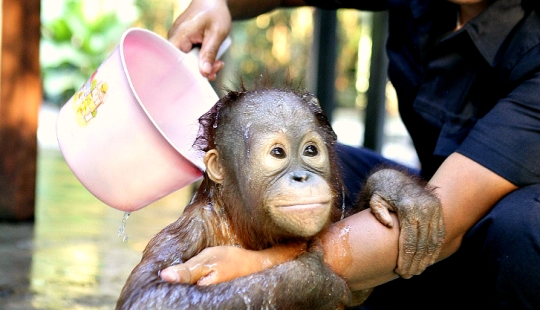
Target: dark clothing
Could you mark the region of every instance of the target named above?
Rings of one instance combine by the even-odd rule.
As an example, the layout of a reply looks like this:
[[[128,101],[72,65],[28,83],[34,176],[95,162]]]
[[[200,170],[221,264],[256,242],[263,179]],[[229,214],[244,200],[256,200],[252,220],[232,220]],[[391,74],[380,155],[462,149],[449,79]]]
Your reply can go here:
[[[348,7],[362,9],[389,9],[389,34],[387,44],[389,63],[389,78],[397,92],[401,117],[410,134],[422,165],[422,175],[429,179],[447,155],[457,151],[479,163],[519,186],[540,182],[540,18],[537,12],[521,5],[522,0],[499,0],[456,33],[451,31],[456,27],[457,9],[455,5],[444,0],[375,0],[349,1],[307,0],[312,4],[327,8]]]
[[[338,144],[337,147],[337,155],[340,162],[340,169],[343,171],[342,175],[344,183],[346,187],[345,205],[351,207],[356,204],[357,195],[366,179],[373,170],[379,167],[396,168],[402,171],[407,171],[412,174],[419,175],[419,171],[410,167],[406,167],[393,161],[383,157],[380,154],[365,148],[360,149],[346,145]]]
[[[540,309],[540,183],[522,187],[514,191],[499,201],[489,213],[466,234],[459,250],[448,258],[429,267],[420,275],[407,279],[397,279],[377,287],[364,304],[357,309],[368,310],[393,309],[509,309]],[[404,168],[374,152],[366,149],[359,149],[338,144],[338,153],[344,173],[345,183],[349,191],[353,193],[359,191],[361,184],[358,180],[365,179],[372,168],[380,165]]]
[[[366,309],[437,309],[458,308],[489,309],[498,308],[515,309],[540,308],[540,28],[539,1],[513,0],[497,0],[486,10],[459,30],[454,32],[457,20],[457,6],[444,0],[307,0],[313,5],[331,9],[344,7],[371,10],[389,10],[389,34],[387,44],[389,63],[388,73],[398,95],[400,114],[412,138],[422,166],[422,177],[430,178],[447,156],[457,151],[520,187],[497,203],[487,216],[478,223],[467,233],[458,252],[449,258],[430,267],[423,274],[408,280],[399,279],[378,287],[365,304]],[[375,161],[370,154],[367,162],[362,159],[366,155],[359,149],[344,148],[340,152],[348,189],[355,193],[359,188],[359,184],[369,170],[361,170]]]

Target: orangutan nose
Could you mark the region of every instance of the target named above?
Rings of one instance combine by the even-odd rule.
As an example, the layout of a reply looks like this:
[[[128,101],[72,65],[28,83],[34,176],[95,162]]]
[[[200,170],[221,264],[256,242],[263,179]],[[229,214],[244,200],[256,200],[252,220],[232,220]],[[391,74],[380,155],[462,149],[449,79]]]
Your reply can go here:
[[[294,171],[296,172],[291,172],[291,179],[296,182],[304,182],[308,181],[310,174],[308,171]]]

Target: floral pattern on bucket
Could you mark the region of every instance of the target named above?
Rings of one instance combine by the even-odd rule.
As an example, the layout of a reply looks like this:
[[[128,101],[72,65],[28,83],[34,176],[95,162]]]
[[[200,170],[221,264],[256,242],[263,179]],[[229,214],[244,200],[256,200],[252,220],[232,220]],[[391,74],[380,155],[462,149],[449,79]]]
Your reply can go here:
[[[88,80],[80,88],[74,95],[73,100],[73,106],[77,123],[82,126],[86,126],[92,119],[96,117],[98,107],[105,102],[108,89],[108,84],[102,81],[98,81],[95,77],[97,73],[97,69]]]

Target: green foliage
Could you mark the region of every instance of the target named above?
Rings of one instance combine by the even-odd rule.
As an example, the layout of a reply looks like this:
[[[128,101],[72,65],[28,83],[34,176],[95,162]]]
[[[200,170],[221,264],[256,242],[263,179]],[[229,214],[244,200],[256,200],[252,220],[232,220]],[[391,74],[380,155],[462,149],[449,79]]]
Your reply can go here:
[[[146,28],[164,36],[179,12],[181,6],[179,0],[42,0],[42,24],[41,61],[45,99],[58,105],[64,104],[92,74],[119,43],[121,35],[126,29],[133,26]],[[313,11],[309,8],[277,10],[246,21],[234,22],[232,32],[233,43],[225,59],[226,65],[220,76],[223,84],[234,83],[240,75],[247,81],[256,79],[258,74],[265,72],[273,75],[278,80],[286,76],[298,84],[305,84],[310,81],[308,69],[310,55],[312,51]],[[358,43],[360,39],[363,21],[358,11],[340,10],[338,17],[338,53],[336,79],[336,103],[341,106],[353,106],[359,97],[357,83]],[[215,87],[219,91],[222,87]]]
[[[225,84],[236,80],[235,76],[242,76],[246,81],[255,80],[260,73],[269,73],[278,80],[288,77],[296,84],[306,86],[310,81],[309,72],[310,59],[313,49],[312,45],[313,25],[313,10],[309,8],[297,8],[276,10],[253,19],[233,23],[232,33],[233,45],[231,46],[223,75]],[[354,107],[360,95],[356,87],[357,79],[358,47],[363,28],[363,20],[360,12],[353,10],[339,10],[338,15],[337,34],[338,38],[335,87],[336,91],[335,105],[347,107]]]
[[[42,35],[40,57],[45,100],[61,105],[69,99],[73,94],[91,75],[116,46],[123,31],[128,28],[139,15],[138,10],[132,0],[115,1],[77,0],[42,0]]]
[[[234,23],[231,36],[233,40],[229,53],[229,57],[226,61],[225,74],[233,78],[227,79],[234,81],[234,76],[242,76],[246,81],[255,80],[260,73],[269,73],[277,80],[288,78],[297,84],[306,84],[306,78],[309,53],[311,45],[312,21],[311,9],[285,9],[262,15],[254,19]]]

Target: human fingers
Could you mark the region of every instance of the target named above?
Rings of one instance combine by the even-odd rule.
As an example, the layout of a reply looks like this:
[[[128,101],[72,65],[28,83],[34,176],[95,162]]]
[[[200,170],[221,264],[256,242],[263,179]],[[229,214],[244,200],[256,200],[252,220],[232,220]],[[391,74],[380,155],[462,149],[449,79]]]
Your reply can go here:
[[[173,283],[195,284],[202,278],[216,272],[216,269],[226,265],[231,260],[228,259],[231,247],[223,246],[204,248],[200,253],[183,263],[167,267],[160,272],[160,277],[165,281]]]
[[[212,73],[207,76],[207,78],[209,81],[213,81],[216,79],[217,75],[217,74],[224,66],[224,62],[220,60],[217,60],[214,64],[213,66]]]
[[[217,71],[222,68],[215,63],[219,48],[231,30],[232,24],[232,19],[226,1],[222,0],[193,0],[186,10],[175,20],[169,31],[168,35],[169,41],[183,51],[188,53],[193,47],[193,45],[201,45],[199,56],[199,69],[202,74],[207,77],[214,78]]]
[[[189,284],[194,284],[209,271],[205,271],[205,264],[197,264],[193,265],[190,263],[186,263],[184,264],[174,265],[166,268],[161,271],[159,275],[161,279],[165,281],[170,283]]]
[[[174,45],[184,52],[188,52],[192,49],[193,45],[202,43],[202,40],[207,23],[203,17],[204,16],[203,9],[197,5],[197,1],[193,1],[187,9],[175,19],[168,32],[168,40]],[[202,16],[196,19],[195,17],[197,16]]]
[[[202,74],[210,78],[215,78],[216,73],[223,68],[224,63],[218,60],[218,54],[222,45],[228,44],[228,42],[224,42],[228,35],[231,28],[227,29],[221,29],[207,32],[204,37],[199,54],[199,69]]]
[[[218,246],[205,249],[198,254],[182,264],[171,266],[162,270],[160,276],[163,280],[172,283],[177,283],[207,285],[221,283],[262,270],[260,255],[258,251],[251,251],[232,246]]]

